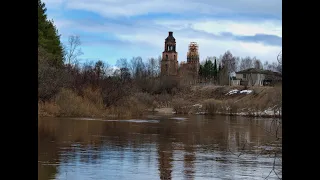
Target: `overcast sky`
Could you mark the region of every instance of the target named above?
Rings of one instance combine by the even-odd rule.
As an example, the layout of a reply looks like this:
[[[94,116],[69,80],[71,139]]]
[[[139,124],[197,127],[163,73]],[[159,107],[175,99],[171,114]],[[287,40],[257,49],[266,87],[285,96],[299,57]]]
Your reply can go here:
[[[82,59],[95,60],[101,59],[113,66],[118,58],[126,58],[130,59],[134,56],[141,56],[144,60],[151,57],[158,57],[162,53],[164,46],[164,40],[168,35],[168,31],[172,31],[177,43],[178,61],[185,61],[189,42],[197,42],[199,46],[200,59],[202,60],[209,56],[221,56],[225,51],[230,50],[233,55],[242,57],[249,56],[255,56],[263,62],[267,60],[270,62],[276,61],[276,58],[282,47],[282,0],[196,0],[128,0],[42,0],[45,2],[49,19],[53,19],[61,35],[61,41],[65,44],[69,35],[79,35],[81,39],[82,43],[81,47],[83,52]]]

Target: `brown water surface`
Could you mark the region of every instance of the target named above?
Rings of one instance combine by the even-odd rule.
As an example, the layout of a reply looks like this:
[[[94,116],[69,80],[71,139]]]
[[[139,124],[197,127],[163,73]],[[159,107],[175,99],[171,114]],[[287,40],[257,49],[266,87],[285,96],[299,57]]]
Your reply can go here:
[[[214,116],[192,115],[194,116],[173,116],[169,117],[151,116],[135,120],[99,120],[80,118],[40,118],[38,130],[38,180],[45,180],[51,179],[72,180],[106,179],[137,180],[170,179],[263,179],[268,176],[274,165],[276,174],[272,172],[267,179],[277,179],[277,176],[281,177],[281,153],[276,154],[278,158],[274,159],[274,151],[281,146],[281,141],[276,141],[274,134],[275,127],[272,119],[252,119],[244,117]],[[281,128],[278,133],[281,137]]]

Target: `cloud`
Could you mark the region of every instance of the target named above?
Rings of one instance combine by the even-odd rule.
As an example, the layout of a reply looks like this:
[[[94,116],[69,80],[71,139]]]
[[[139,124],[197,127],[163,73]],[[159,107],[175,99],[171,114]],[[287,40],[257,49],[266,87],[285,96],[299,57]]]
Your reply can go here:
[[[263,61],[276,61],[276,57],[281,49],[282,43],[282,27],[281,14],[282,2],[277,0],[261,1],[263,0],[227,0],[223,1],[213,0],[200,0],[196,1],[186,0],[167,1],[153,0],[129,0],[125,1],[121,0],[63,0],[57,1],[49,0],[45,0],[47,8],[49,9],[49,17],[53,18],[64,40],[71,34],[75,34],[80,35],[84,47],[83,50],[85,54],[94,54],[93,52],[87,53],[86,50],[105,49],[103,56],[116,58],[137,56],[148,57],[156,57],[162,53],[164,44],[164,40],[167,36],[169,31],[173,31],[177,42],[178,57],[180,61],[185,61],[189,43],[194,41],[198,43],[201,60],[209,56],[219,56],[229,49],[235,56],[255,56]]]
[[[225,1],[217,0],[177,0],[173,1],[169,0],[61,0],[57,1],[51,0],[45,0],[48,5],[55,4],[53,5],[62,4],[67,8],[72,9],[83,10],[97,13],[105,17],[136,16],[151,13],[171,13],[175,14],[186,13],[196,13],[212,15],[221,13],[230,14],[243,14],[254,15],[261,14],[281,18],[282,12],[282,1],[276,0],[224,0]]]
[[[282,39],[280,37],[272,35],[261,34],[257,34],[253,36],[237,36],[234,38],[240,41],[249,42],[255,42],[273,46],[281,46],[282,44]]]

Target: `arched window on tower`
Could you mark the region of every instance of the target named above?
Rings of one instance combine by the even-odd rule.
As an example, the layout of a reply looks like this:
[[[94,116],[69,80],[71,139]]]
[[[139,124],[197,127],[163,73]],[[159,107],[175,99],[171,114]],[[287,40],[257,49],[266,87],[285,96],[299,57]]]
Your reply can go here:
[[[174,60],[176,60],[176,55],[174,55]]]
[[[166,60],[168,60],[168,55],[166,55]]]
[[[165,64],[165,70],[167,73],[168,69],[168,64]]]
[[[167,46],[167,51],[171,50],[170,49],[170,46],[168,44]]]

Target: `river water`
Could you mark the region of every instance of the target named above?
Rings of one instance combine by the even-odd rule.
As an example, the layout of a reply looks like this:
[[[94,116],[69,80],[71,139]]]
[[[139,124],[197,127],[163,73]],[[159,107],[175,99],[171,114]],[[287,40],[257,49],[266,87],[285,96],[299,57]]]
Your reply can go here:
[[[276,132],[276,124],[273,119],[253,118],[230,116],[206,116],[202,115],[182,116],[161,116],[151,115],[141,119],[123,120],[111,120],[76,118],[40,118],[38,122],[38,180],[45,180],[51,179],[68,180],[113,179],[128,180],[179,179],[263,179],[277,179],[282,176],[281,169],[281,152],[282,142],[276,138],[276,134],[281,137],[281,128]]]

